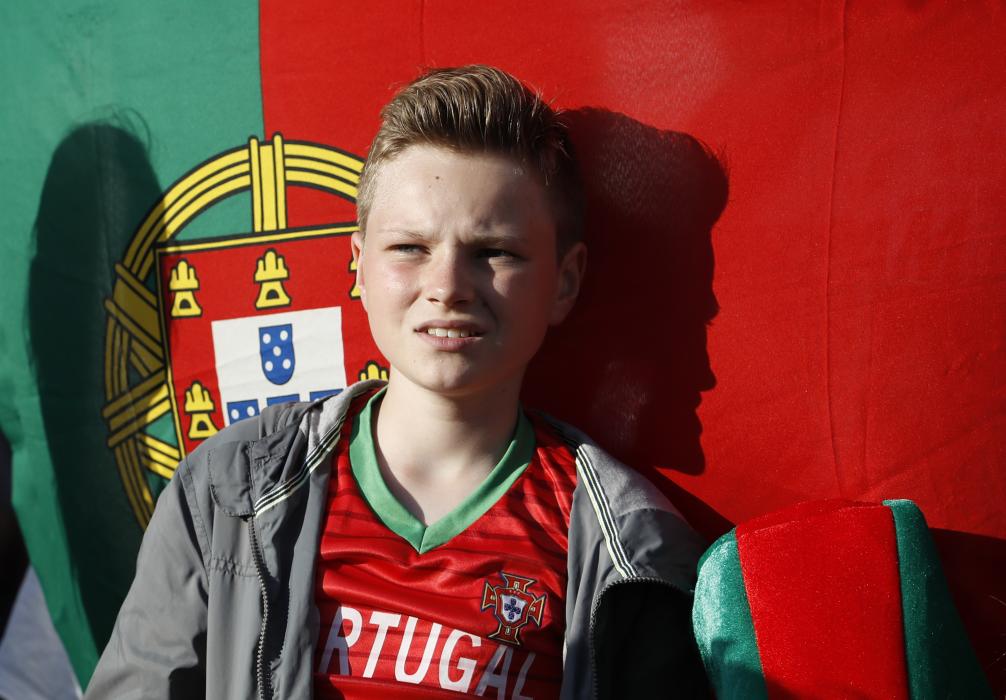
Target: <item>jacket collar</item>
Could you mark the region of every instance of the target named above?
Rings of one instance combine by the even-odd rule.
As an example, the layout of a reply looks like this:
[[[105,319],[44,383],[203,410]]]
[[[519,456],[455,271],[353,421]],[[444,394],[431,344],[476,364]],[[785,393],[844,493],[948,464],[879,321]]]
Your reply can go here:
[[[304,485],[310,472],[323,464],[334,446],[351,401],[362,394],[382,386],[383,382],[370,381],[356,383],[339,394],[309,403],[288,404],[266,408],[257,419],[242,421],[221,432],[214,441],[207,443],[210,489],[213,500],[223,512],[233,517],[257,516],[283,501]]]

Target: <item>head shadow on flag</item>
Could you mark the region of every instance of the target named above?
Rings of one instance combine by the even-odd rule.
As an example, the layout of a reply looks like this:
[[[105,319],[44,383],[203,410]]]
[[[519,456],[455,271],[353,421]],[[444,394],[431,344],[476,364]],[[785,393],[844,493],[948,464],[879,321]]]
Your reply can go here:
[[[105,642],[133,572],[135,554],[141,533],[123,491],[113,457],[106,444],[107,430],[101,415],[104,404],[104,335],[106,318],[103,303],[111,291],[110,269],[130,240],[136,226],[160,195],[161,189],[150,161],[143,119],[135,113],[120,113],[110,120],[79,125],[61,140],[52,157],[41,192],[34,232],[35,251],[30,270],[27,321],[35,375],[62,518],[62,523],[22,523],[23,527],[63,527],[94,639],[99,646]]]

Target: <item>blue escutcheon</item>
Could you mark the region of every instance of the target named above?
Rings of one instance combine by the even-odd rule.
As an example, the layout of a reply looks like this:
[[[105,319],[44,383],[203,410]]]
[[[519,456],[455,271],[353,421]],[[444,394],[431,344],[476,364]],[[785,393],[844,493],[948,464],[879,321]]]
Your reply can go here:
[[[295,370],[295,358],[293,340],[292,323],[258,328],[261,365],[264,375],[272,384],[283,385],[291,379]]]
[[[258,400],[252,399],[253,400],[233,401],[227,403],[227,414],[228,424],[232,424],[247,418],[259,415],[260,409]]]

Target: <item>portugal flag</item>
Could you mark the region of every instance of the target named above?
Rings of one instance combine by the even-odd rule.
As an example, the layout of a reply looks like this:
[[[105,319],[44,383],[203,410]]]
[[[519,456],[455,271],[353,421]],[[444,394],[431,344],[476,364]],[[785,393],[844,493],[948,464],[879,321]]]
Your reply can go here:
[[[356,293],[349,244],[359,172],[383,104],[424,67],[487,63],[511,71],[567,112],[588,195],[589,273],[576,310],[550,337],[525,377],[526,402],[577,424],[611,452],[651,476],[711,542],[737,523],[808,499],[913,500],[929,519],[955,601],[996,693],[1006,689],[1001,637],[1006,615],[1006,548],[1003,385],[1006,335],[1006,209],[1006,22],[1002,6],[941,3],[758,3],[410,0],[364,3],[303,0],[3,1],[0,15],[0,426],[14,449],[14,505],[52,616],[82,683],[86,685],[133,575],[138,544],[160,491],[182,458],[210,435],[274,402],[334,394],[361,377],[385,377],[388,365],[373,346]]]
[[[14,502],[55,623],[82,684],[86,685],[131,580],[138,544],[159,493],[184,455],[229,423],[256,414],[269,403],[328,396],[362,376],[382,376],[383,361],[373,348],[354,289],[348,236],[356,229],[354,203],[364,141],[345,147],[288,136],[264,123],[259,7],[250,2],[140,4],[108,2],[65,2],[46,8],[28,3],[6,3],[0,14],[6,30],[2,47],[4,228],[2,420],[15,452]],[[317,203],[314,214],[297,208],[296,188],[311,189],[302,200]]]

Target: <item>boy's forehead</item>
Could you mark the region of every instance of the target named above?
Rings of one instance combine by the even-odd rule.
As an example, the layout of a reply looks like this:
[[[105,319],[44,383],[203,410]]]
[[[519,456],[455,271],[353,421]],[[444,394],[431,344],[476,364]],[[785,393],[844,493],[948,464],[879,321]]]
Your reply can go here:
[[[473,151],[432,144],[415,144],[405,148],[385,161],[381,166],[375,184],[380,186],[389,178],[381,177],[390,171],[396,177],[422,178],[432,174],[436,175],[438,170],[452,169],[465,170],[487,174],[506,175],[515,179],[522,179],[530,177],[526,169],[518,159],[505,154],[487,151]]]
[[[458,151],[439,146],[418,145],[409,147],[383,164],[374,181],[374,194],[368,224],[385,223],[407,228],[421,228],[427,223],[435,223],[445,218],[468,217],[472,224],[485,225],[502,222],[530,224],[541,218],[548,224],[554,223],[545,188],[515,159],[501,154]]]

